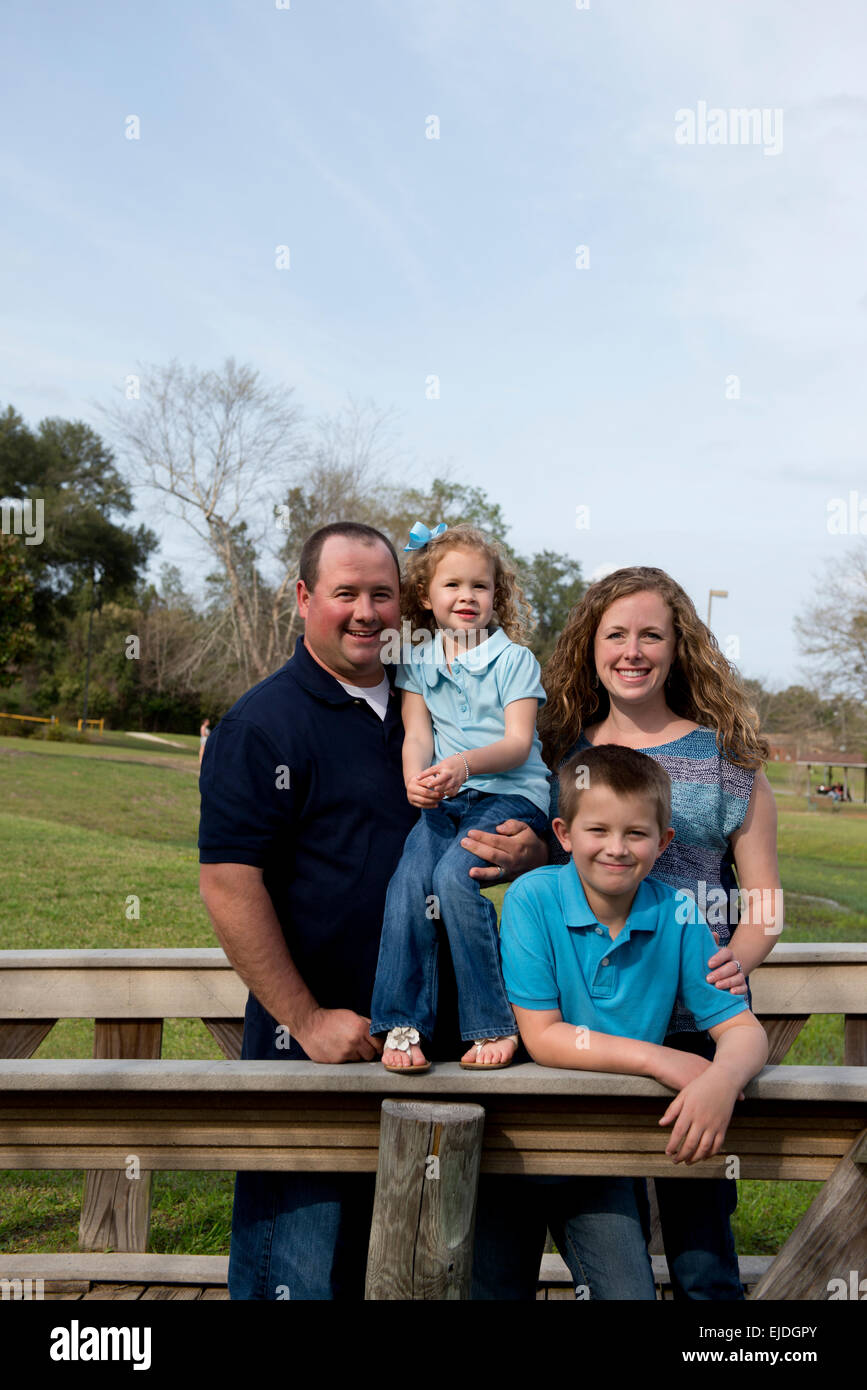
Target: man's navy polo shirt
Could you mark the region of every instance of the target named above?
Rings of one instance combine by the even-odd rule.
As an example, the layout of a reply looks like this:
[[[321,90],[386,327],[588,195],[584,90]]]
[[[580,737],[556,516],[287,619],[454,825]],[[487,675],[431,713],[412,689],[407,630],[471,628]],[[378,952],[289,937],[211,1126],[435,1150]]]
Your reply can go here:
[[[384,722],[364,700],[352,696],[312,657],[299,636],[293,656],[282,668],[243,695],[212,732],[205,747],[201,775],[200,863],[231,862],[260,867],[295,964],[321,1007],[350,1009],[369,1017],[387,886],[418,813],[407,801],[401,758],[403,735],[399,694],[392,693]]]

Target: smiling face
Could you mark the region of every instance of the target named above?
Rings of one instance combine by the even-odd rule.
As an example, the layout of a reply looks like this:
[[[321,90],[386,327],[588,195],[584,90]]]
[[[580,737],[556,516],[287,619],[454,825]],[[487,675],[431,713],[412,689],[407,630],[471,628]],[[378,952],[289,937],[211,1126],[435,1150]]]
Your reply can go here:
[[[468,547],[457,547],[446,550],[436,567],[426,597],[421,598],[422,605],[432,611],[438,627],[458,633],[488,628],[494,613],[495,580],[493,564],[484,552]]]
[[[553,828],[563,848],[571,854],[585,889],[591,909],[605,916],[608,910],[615,911],[634,896],[641,881],[650,874],[658,857],[673,839],[674,833],[671,828],[660,830],[656,800],[652,795],[636,793],[626,795],[615,793],[610,787],[598,784],[581,792],[577,811],[569,825],[559,818],[553,820]]]
[[[386,546],[379,542],[367,544],[346,536],[331,535],[323,543],[319,559],[317,581],[312,591],[299,579],[297,586],[298,609],[305,622],[305,645],[317,661],[339,680],[360,686],[376,686],[383,678],[381,631],[385,629],[400,630],[399,579],[394,560]]]
[[[612,603],[601,618],[594,639],[594,659],[599,680],[616,704],[632,707],[665,699],[665,681],[675,657],[676,641],[672,612],[660,594],[652,590],[645,590],[621,598]]]

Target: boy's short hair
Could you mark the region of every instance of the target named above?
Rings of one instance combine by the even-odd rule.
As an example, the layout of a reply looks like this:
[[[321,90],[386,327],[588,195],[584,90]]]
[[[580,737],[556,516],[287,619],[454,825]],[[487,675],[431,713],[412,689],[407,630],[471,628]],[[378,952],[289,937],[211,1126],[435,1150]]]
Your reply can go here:
[[[569,825],[578,813],[582,791],[597,786],[607,786],[618,796],[641,795],[652,798],[660,832],[665,831],[671,825],[671,782],[668,774],[660,764],[645,754],[631,748],[610,744],[588,747],[571,756],[559,770],[559,815]]]

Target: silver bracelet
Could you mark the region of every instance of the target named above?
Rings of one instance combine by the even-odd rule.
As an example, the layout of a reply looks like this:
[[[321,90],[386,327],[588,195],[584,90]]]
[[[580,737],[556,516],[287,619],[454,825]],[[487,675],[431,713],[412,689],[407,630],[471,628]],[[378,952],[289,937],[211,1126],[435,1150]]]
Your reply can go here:
[[[463,753],[458,753],[464,763],[466,771],[465,783],[469,780],[470,776],[470,770],[466,759]]]

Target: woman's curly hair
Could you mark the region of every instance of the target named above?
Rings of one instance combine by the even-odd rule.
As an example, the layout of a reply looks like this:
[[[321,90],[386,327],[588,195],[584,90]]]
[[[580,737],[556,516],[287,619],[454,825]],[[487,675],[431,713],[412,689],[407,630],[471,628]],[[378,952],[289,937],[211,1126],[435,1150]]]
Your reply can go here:
[[[450,549],[469,548],[481,551],[492,562],[494,577],[493,609],[498,624],[512,641],[525,645],[532,621],[532,612],[514,572],[499,549],[481,530],[466,524],[459,524],[436,536],[423,547],[408,554],[406,569],[401,588],[401,613],[414,630],[425,629],[430,632],[436,632],[436,622],[432,611],[422,606],[421,597],[428,597],[430,584],[437,566],[445,553]]]
[[[769,758],[769,746],[759,731],[759,717],[747,698],[740,675],[721,651],[710,629],[701,621],[689,596],[666,572],[652,567],[637,566],[619,569],[591,585],[571,613],[542,675],[547,698],[537,721],[547,766],[555,769],[588,725],[603,721],[611,708],[607,690],[598,681],[594,657],[594,640],[604,613],[616,600],[645,590],[659,593],[671,611],[675,634],[675,656],[665,687],[667,704],[675,714],[715,731],[719,751],[730,762],[754,770]]]

